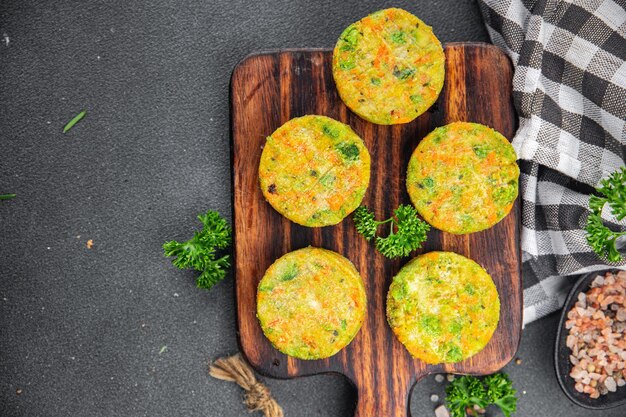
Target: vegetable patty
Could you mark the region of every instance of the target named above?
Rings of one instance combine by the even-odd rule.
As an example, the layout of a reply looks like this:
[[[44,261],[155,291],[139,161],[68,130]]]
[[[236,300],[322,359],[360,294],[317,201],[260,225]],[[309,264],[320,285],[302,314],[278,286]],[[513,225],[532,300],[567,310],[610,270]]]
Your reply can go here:
[[[366,313],[366,295],[362,280],[358,272],[348,259],[332,251],[319,248],[307,247],[286,254],[273,263],[268,269],[259,284],[257,294],[257,315],[264,333],[276,349],[288,355],[302,359],[319,359],[331,356],[349,344],[361,327]]]
[[[317,227],[337,224],[359,206],[369,183],[370,173],[370,155],[361,138],[347,125],[325,116],[309,115],[292,119],[280,127],[268,137],[262,153],[259,169],[260,186],[267,201],[279,212],[289,219],[304,226]]]
[[[363,118],[373,123],[388,125],[410,122],[423,113],[436,101],[444,82],[445,58],[442,46],[430,27],[409,12],[396,8],[391,8],[376,12],[347,27],[341,35],[335,47],[333,55],[333,74],[338,91],[342,99],[349,108]]]
[[[499,319],[500,304],[497,290],[491,278],[485,270],[475,262],[463,256],[450,252],[431,252],[416,257],[401,269],[399,273],[394,277],[387,296],[387,317],[392,330],[413,356],[431,364],[459,362],[479,352],[486,346],[497,326]]]
[[[423,139],[412,154],[408,167],[407,178],[407,185],[409,196],[422,217],[433,226],[441,230],[456,234],[463,234],[480,231],[493,226],[509,213],[518,195],[519,168],[516,162],[517,157],[514,149],[505,137],[489,127],[474,123],[456,122],[436,129]]]

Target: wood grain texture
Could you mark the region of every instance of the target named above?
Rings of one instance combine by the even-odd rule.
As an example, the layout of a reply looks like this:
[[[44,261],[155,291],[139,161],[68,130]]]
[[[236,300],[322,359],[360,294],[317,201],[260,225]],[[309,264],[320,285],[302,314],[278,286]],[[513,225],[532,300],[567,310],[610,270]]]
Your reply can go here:
[[[380,126],[365,121],[348,110],[337,94],[331,71],[332,52],[327,50],[287,50],[247,56],[234,70],[231,81],[231,104],[234,246],[238,333],[241,350],[253,367],[264,375],[285,378],[328,372],[344,374],[353,382],[358,392],[358,401],[354,411],[356,416],[407,416],[410,390],[414,383],[429,373],[439,372],[485,374],[497,371],[512,359],[518,347],[521,329],[522,298],[519,235],[519,201],[505,219],[489,230],[464,236],[451,235],[432,229],[424,248],[414,254],[435,250],[450,250],[474,259],[486,269],[494,279],[501,298],[501,314],[498,328],[486,348],[477,355],[457,364],[431,366],[412,358],[395,337],[386,321],[385,306],[386,294],[392,278],[409,259],[388,261],[356,232],[350,217],[336,226],[312,229],[296,225],[280,215],[265,201],[258,185],[258,165],[266,137],[291,118],[308,114],[326,115],[348,124],[364,139],[372,157],[371,181],[363,202],[374,210],[379,218],[388,217],[400,203],[410,203],[405,185],[406,168],[412,152],[422,138],[436,127],[455,121],[471,121],[489,125],[511,139],[515,129],[515,117],[511,94],[512,67],[507,57],[496,47],[485,44],[447,44],[446,49],[446,81],[438,102],[427,112],[408,125]],[[336,355],[325,360],[305,361],[288,357],[275,350],[264,336],[256,317],[256,287],[268,266],[285,253],[309,245],[335,250],[351,260],[363,277],[368,297],[368,311],[364,325],[351,344]]]

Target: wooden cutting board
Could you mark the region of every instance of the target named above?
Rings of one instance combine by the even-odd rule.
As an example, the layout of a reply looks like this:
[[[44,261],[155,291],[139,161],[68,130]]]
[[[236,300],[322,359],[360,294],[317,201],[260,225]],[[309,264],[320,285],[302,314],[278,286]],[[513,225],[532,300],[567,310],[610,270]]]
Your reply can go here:
[[[231,104],[234,248],[238,334],[242,352],[253,367],[264,375],[285,378],[331,372],[343,374],[353,382],[359,395],[354,414],[360,417],[400,417],[409,415],[408,404],[410,391],[415,382],[431,373],[489,374],[498,370],[513,358],[519,343],[522,319],[522,297],[519,236],[520,224],[519,201],[505,219],[489,230],[464,236],[457,236],[431,229],[424,248],[416,253],[438,250],[453,251],[473,259],[483,266],[493,277],[501,298],[500,323],[489,344],[477,355],[457,364],[431,366],[412,358],[387,325],[385,313],[386,294],[392,278],[409,259],[387,260],[356,232],[351,217],[332,227],[308,228],[297,225],[284,218],[265,201],[258,184],[258,165],[266,137],[291,118],[308,114],[326,115],[348,124],[363,138],[372,156],[371,181],[363,202],[376,212],[377,218],[387,218],[400,203],[410,203],[404,182],[408,161],[415,147],[424,136],[435,128],[454,121],[471,121],[489,125],[511,139],[516,127],[516,119],[512,101],[512,66],[505,54],[494,46],[477,43],[453,43],[446,46],[446,81],[438,102],[427,112],[410,124],[391,126],[374,125],[353,114],[341,101],[335,87],[331,71],[332,51],[311,49],[278,51],[251,55],[237,65],[231,78]],[[331,358],[312,361],[294,359],[276,351],[264,336],[256,317],[256,286],[273,261],[288,252],[309,245],[335,250],[352,261],[363,277],[368,297],[368,313],[362,328],[350,345]]]

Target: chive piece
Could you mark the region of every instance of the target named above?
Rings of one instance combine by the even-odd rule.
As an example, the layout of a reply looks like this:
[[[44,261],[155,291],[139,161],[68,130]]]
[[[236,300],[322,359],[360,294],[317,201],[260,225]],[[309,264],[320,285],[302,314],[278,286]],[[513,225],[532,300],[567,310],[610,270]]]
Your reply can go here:
[[[78,114],[71,120],[66,124],[63,130],[63,133],[66,133],[68,131],[86,115],[86,110],[83,110]]]
[[[0,196],[0,200],[7,200],[12,199],[16,197],[16,194],[3,194],[1,195]]]

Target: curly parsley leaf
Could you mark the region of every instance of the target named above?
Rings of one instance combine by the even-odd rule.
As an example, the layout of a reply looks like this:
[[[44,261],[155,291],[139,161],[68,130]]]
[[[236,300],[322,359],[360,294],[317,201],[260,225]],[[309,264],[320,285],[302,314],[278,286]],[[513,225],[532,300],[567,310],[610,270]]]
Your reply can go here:
[[[611,262],[619,262],[622,258],[616,246],[616,242],[619,237],[626,234],[626,232],[615,232],[604,225],[601,216],[595,213],[593,213],[588,216],[586,229],[587,235],[587,241],[595,253]]]
[[[608,203],[614,216],[615,216],[617,220],[622,220],[626,215],[626,167],[621,167],[620,169],[614,172],[608,177],[600,182],[600,187],[596,190],[606,197],[603,198],[595,196],[598,201],[596,202],[594,211],[601,210],[604,203]],[[590,200],[590,206],[592,204]]]
[[[622,256],[617,249],[616,244],[617,239],[621,236],[626,235],[626,232],[616,232],[607,227],[602,221],[601,214],[604,205],[608,204],[614,217],[618,220],[622,220],[626,215],[626,168],[622,167],[617,171],[613,172],[609,177],[601,181],[600,185],[596,190],[602,196],[596,195],[592,195],[589,200],[589,206],[592,212],[588,217],[586,229],[587,235],[587,241],[595,253],[611,262],[618,262],[622,260]]]
[[[163,244],[165,257],[176,257],[171,262],[180,269],[194,269],[201,272],[196,282],[199,288],[209,289],[225,278],[227,270],[230,266],[230,255],[224,255],[216,259],[217,250],[224,249],[230,245],[232,231],[226,220],[221,217],[218,212],[209,210],[206,214],[197,216],[203,225],[203,230],[195,232],[193,238],[185,242],[170,241]]]
[[[474,405],[478,408],[483,409],[490,405],[495,405],[499,407],[506,417],[510,417],[516,410],[517,399],[515,390],[510,380],[506,374],[500,373],[485,377],[481,380],[473,376],[463,376],[454,380],[446,389],[446,405],[449,410],[452,417],[466,417],[466,410],[475,410]]]
[[[516,410],[517,401],[516,392],[512,385],[511,381],[507,375],[503,373],[486,376],[483,381],[486,387],[486,398],[489,403],[494,404],[500,408],[506,417],[510,417]]]
[[[416,209],[412,206],[408,205],[400,205],[394,212],[394,216],[382,221],[376,221],[374,214],[366,206],[360,206],[355,212],[353,218],[357,231],[363,235],[367,241],[375,238],[377,250],[390,259],[407,256],[414,250],[420,248],[422,244],[427,238],[427,233],[430,229],[429,225],[418,217]],[[376,236],[378,226],[386,223],[390,223],[390,229],[389,233],[386,237]]]
[[[380,223],[375,220],[374,213],[369,210],[366,206],[359,206],[354,213],[353,218],[357,231],[363,235],[368,242],[375,237],[378,226]]]
[[[481,408],[485,408],[488,404],[486,397],[486,391],[479,379],[473,376],[463,376],[454,380],[451,384],[446,387],[446,406],[449,410],[452,417],[466,417],[466,408],[472,408],[476,405]]]

